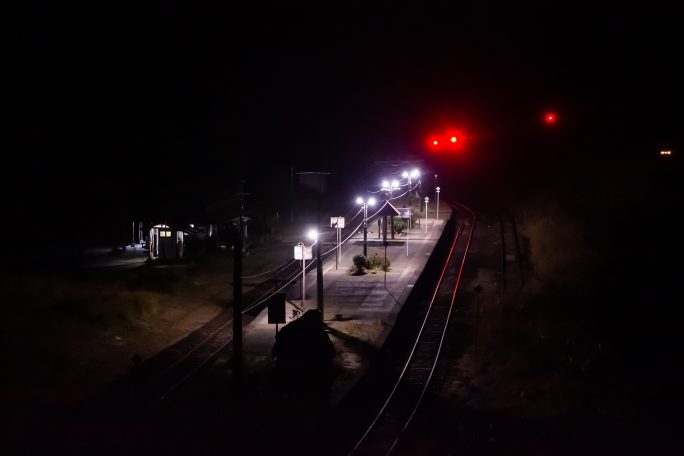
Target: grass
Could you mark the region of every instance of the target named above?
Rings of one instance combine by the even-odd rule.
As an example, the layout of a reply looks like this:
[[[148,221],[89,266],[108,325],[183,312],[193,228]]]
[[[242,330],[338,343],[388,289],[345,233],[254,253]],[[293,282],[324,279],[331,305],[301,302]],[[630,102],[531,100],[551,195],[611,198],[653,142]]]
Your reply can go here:
[[[107,330],[131,326],[141,317],[154,315],[159,311],[160,297],[159,292],[129,290],[120,283],[94,282],[83,282],[77,279],[60,277],[19,277],[2,285],[3,306],[10,315],[31,314],[35,316],[34,324],[51,323],[67,320],[89,324]]]
[[[646,412],[655,422],[666,418],[660,411],[671,397],[672,387],[667,394],[659,392],[664,382],[649,366],[650,350],[657,349],[651,341],[660,332],[658,328],[647,326],[648,316],[641,321],[629,314],[631,303],[638,303],[638,297],[628,295],[639,288],[636,283],[617,281],[606,285],[604,277],[617,260],[605,253],[605,247],[587,243],[589,228],[582,220],[554,208],[527,215],[523,228],[529,243],[529,254],[533,275],[521,292],[503,294],[493,285],[493,273],[481,271],[476,283],[484,284],[472,320],[473,344],[461,361],[461,369],[477,386],[491,416],[513,416],[556,424],[560,430],[568,419],[599,429],[607,423],[620,423],[620,432],[628,433]],[[631,352],[624,347],[641,348]]]

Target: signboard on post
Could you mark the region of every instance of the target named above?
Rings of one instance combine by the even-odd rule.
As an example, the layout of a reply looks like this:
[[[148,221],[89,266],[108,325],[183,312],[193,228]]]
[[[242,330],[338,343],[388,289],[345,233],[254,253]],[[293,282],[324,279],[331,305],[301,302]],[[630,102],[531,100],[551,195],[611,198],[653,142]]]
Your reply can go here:
[[[330,227],[340,229],[345,227],[345,218],[343,217],[330,217]]]
[[[401,218],[411,219],[411,208],[409,207],[405,207],[407,208],[397,208],[397,211],[399,211],[400,217]]]
[[[301,244],[297,244],[294,249],[294,256],[295,260],[311,260],[313,256],[312,255],[312,246],[308,246]]]

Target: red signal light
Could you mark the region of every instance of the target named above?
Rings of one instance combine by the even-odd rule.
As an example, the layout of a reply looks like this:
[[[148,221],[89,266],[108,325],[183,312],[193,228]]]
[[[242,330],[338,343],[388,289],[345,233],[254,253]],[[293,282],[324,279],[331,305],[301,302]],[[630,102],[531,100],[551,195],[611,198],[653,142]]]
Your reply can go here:
[[[448,129],[442,133],[429,136],[427,143],[431,151],[440,153],[459,152],[463,147],[463,137],[462,131],[455,129]]]
[[[545,122],[548,124],[554,124],[556,121],[556,117],[555,113],[547,113],[545,116]]]

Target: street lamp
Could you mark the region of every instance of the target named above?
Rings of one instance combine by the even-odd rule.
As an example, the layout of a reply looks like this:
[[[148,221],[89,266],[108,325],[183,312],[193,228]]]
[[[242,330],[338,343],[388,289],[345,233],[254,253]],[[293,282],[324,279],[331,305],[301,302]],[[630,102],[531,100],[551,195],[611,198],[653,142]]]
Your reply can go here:
[[[363,211],[363,228],[364,232],[363,243],[363,255],[367,257],[367,216],[368,218],[367,211],[368,205],[373,206],[375,205],[376,200],[372,197],[365,200],[361,197],[357,197],[356,203],[362,205]]]
[[[389,199],[392,199],[392,194],[395,189],[399,188],[400,184],[398,180],[394,179],[391,182],[385,179],[382,183],[381,190],[387,192],[389,192]]]
[[[437,196],[436,205],[436,219],[439,219],[439,201],[440,187],[436,187],[436,198]]]
[[[426,234],[428,229],[427,225],[428,221],[428,207],[429,197],[426,196],[424,200],[425,202],[425,211],[426,217],[425,215],[426,221]]]
[[[324,307],[323,284],[323,273],[321,253],[321,245],[319,241],[319,234],[317,230],[313,229],[308,232],[308,237],[313,240],[316,245],[317,278],[317,308],[320,312],[322,321],[324,318]]]
[[[389,196],[388,201],[393,199],[393,190],[399,188],[400,182],[395,179],[390,182],[386,180],[383,181],[381,190],[389,192]],[[391,215],[390,218],[391,238],[394,239],[393,215]]]
[[[419,169],[415,169],[410,172],[404,171],[401,176],[407,179],[408,185],[408,206],[410,211],[411,205],[411,197],[412,187],[411,187],[413,179],[417,179],[420,175]],[[409,223],[408,227],[410,231],[411,225],[411,217],[409,213]]]

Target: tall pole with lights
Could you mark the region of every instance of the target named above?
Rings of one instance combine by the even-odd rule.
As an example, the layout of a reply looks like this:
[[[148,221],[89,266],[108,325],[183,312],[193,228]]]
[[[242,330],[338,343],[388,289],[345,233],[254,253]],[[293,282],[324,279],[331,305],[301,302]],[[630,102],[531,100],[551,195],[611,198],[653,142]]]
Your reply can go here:
[[[321,245],[320,241],[319,234],[316,230],[311,230],[309,233],[309,238],[313,240],[316,246],[317,277],[317,308],[321,314],[321,319],[324,320],[324,304],[323,281],[323,271],[321,253]]]
[[[393,190],[399,188],[399,181],[395,179],[390,182],[386,180],[382,183],[381,190],[388,192],[388,197],[387,202],[391,201],[393,198]],[[390,224],[391,238],[394,239],[393,214],[390,217]]]
[[[375,206],[375,199],[371,197],[367,200],[365,200],[361,197],[357,197],[356,203],[362,205],[363,213],[363,253],[364,257],[367,257],[367,231],[368,205]]]
[[[415,169],[410,172],[404,171],[401,176],[407,179],[408,185],[408,204],[409,210],[411,207],[411,200],[412,184],[412,180],[417,178],[421,175],[418,169]],[[409,213],[409,222],[408,227],[410,231],[411,225],[411,217]]]
[[[244,206],[244,197],[250,195],[244,192],[244,180],[240,180],[240,192],[236,193],[240,200],[239,211],[239,221],[234,242],[234,261],[233,296],[233,371],[236,381],[240,382],[242,374],[242,354],[243,350],[242,319],[242,257],[244,222],[243,218]]]
[[[439,203],[440,187],[436,187],[436,219],[439,219]]]

